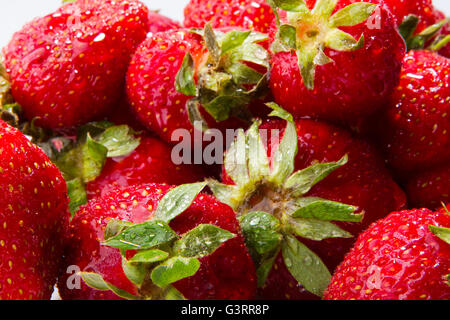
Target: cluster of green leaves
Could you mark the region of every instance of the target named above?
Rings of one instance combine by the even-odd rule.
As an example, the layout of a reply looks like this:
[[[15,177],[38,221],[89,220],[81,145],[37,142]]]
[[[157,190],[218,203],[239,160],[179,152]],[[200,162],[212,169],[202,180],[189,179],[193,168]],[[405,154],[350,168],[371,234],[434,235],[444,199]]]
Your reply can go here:
[[[276,14],[279,9],[287,11],[287,23],[282,23],[277,15],[278,30],[277,39],[274,43],[272,49],[275,52],[286,52],[295,51],[297,55],[300,71],[306,87],[310,90],[314,88],[315,71],[317,66],[324,65],[332,62],[332,59],[325,55],[324,50],[328,48],[338,51],[353,51],[362,48],[364,44],[364,38],[363,34],[358,41],[351,35],[338,28],[357,25],[367,20],[376,8],[375,4],[361,2],[359,3],[353,3],[333,14],[337,1],[335,0],[317,0],[314,8],[311,11],[307,6],[304,0],[267,0]]]
[[[309,291],[320,296],[328,285],[331,275],[320,258],[297,239],[299,237],[318,241],[330,238],[347,238],[353,236],[336,225],[332,221],[360,222],[363,216],[355,213],[356,207],[320,198],[306,196],[312,187],[324,179],[333,172],[346,164],[349,158],[345,156],[337,162],[315,164],[305,169],[294,172],[294,164],[298,149],[298,138],[296,128],[291,115],[274,103],[267,104],[274,110],[270,115],[286,120],[287,125],[280,143],[273,155],[272,167],[269,166],[269,160],[259,132],[260,122],[256,121],[246,133],[241,132],[227,152],[224,165],[228,176],[234,181],[235,185],[226,185],[213,180],[208,181],[211,190],[219,200],[230,205],[240,216],[240,223],[246,242],[257,268],[259,286],[263,286],[277,256],[281,252],[286,266],[297,281]],[[262,185],[282,196],[274,202],[275,212],[253,211],[245,205]]]
[[[428,48],[433,51],[439,51],[450,42],[450,35],[439,35],[440,32],[445,24],[449,23],[449,18],[445,19],[433,25],[429,26],[419,33],[415,35],[417,27],[419,23],[419,18],[414,15],[408,15],[403,21],[399,28],[399,30],[407,45],[407,50],[418,50],[423,49],[431,42]]]
[[[227,119],[232,115],[248,120],[250,116],[245,108],[251,100],[264,95],[267,82],[266,74],[261,73],[248,65],[250,63],[264,67],[267,71],[269,67],[269,53],[258,43],[268,40],[267,35],[249,31],[241,31],[235,30],[225,33],[213,30],[210,24],[206,24],[204,30],[195,29],[191,31],[203,37],[205,45],[208,51],[208,61],[202,66],[195,66],[191,53],[187,53],[177,75],[175,84],[177,91],[193,98],[186,104],[191,123],[202,122],[203,126],[197,129],[206,130],[206,124],[199,110],[200,105],[217,121],[222,121]],[[198,79],[197,84],[194,79]],[[252,89],[247,89],[250,85]]]
[[[109,122],[97,122],[95,123],[89,123],[79,128],[76,139],[71,139],[67,137],[56,137],[52,138],[40,145],[43,150],[58,167],[61,171],[67,183],[68,191],[70,202],[69,207],[72,214],[76,212],[80,206],[87,202],[87,197],[85,189],[85,184],[96,179],[101,173],[107,158],[119,157],[128,155],[138,147],[141,139],[136,137],[136,132],[126,125],[122,125],[116,126]]]
[[[120,289],[105,280],[100,274],[82,272],[81,275],[87,285],[99,290],[111,290],[118,296],[128,299],[184,299],[183,295],[174,288],[172,284],[182,279],[193,276],[199,269],[201,264],[199,259],[211,254],[224,243],[236,236],[232,233],[213,225],[203,224],[199,225],[180,237],[169,225],[170,221],[189,208],[195,198],[207,184],[205,183],[197,183],[179,186],[167,193],[160,202],[155,212],[153,220],[138,224],[113,219],[106,228],[104,245],[119,249],[122,254],[122,266],[125,274],[131,282],[138,286],[139,296]],[[129,259],[125,253],[129,250],[137,250],[136,254]]]

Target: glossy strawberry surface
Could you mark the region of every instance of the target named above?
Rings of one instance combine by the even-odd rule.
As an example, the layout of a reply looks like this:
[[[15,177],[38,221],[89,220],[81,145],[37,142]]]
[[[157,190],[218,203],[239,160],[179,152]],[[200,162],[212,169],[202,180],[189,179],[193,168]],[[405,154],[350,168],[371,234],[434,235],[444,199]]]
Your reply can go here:
[[[433,212],[427,209],[414,209],[414,210],[395,212],[375,223],[364,233],[360,235],[357,242],[344,261],[338,268],[325,295],[325,299],[390,300],[449,300],[450,292],[446,277],[450,270],[450,245],[433,234],[429,229],[429,225],[450,228],[450,216],[443,209],[439,212]]]
[[[110,219],[119,219],[139,223],[153,218],[153,213],[162,197],[171,189],[168,185],[146,184],[116,190],[102,198],[94,200],[80,210],[71,224],[66,265],[78,265],[82,270],[101,274],[105,280],[124,290],[136,294],[136,288],[126,277],[122,270],[121,255],[117,249],[101,245],[105,227]],[[189,208],[171,222],[170,226],[179,234],[183,234],[200,224],[212,224],[239,235],[228,241],[212,254],[201,259],[201,268],[194,276],[178,281],[174,285],[187,299],[251,299],[254,295],[256,287],[256,277],[254,267],[243,241],[235,215],[231,208],[219,202],[213,197],[202,194],[197,197]],[[63,299],[119,299],[113,293],[95,290],[82,283],[81,289],[75,290],[68,289],[66,285],[67,274],[63,274],[59,283],[59,288]]]
[[[63,235],[68,221],[68,202],[66,185],[59,171],[39,148],[31,143],[23,134],[0,120],[0,191],[0,247],[0,300],[6,300],[49,299],[53,290],[62,256]]]

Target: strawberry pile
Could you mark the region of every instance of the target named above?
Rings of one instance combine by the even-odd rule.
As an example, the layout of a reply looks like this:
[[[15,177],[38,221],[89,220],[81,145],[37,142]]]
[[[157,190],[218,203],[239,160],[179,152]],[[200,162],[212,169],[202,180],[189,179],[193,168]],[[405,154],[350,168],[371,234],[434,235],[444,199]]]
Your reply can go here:
[[[450,299],[450,22],[429,0],[190,0],[182,24],[151,10],[138,0],[66,0],[57,11],[26,24],[1,51],[0,72],[0,300],[49,299],[55,289],[66,300],[234,300],[387,299],[391,300]]]

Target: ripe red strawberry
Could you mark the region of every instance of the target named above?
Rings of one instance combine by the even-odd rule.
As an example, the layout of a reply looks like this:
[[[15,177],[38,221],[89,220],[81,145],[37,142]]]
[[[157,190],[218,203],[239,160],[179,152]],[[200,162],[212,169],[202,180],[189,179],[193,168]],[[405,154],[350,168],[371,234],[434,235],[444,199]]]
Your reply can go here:
[[[427,209],[415,209],[407,211],[394,212],[384,219],[373,224],[365,233],[361,234],[357,242],[344,261],[338,268],[325,295],[325,299],[347,300],[351,299],[364,300],[448,300],[450,296],[448,277],[450,270],[450,247],[448,239],[450,223],[450,215],[442,210],[438,212],[433,212]]]
[[[243,0],[206,0],[191,0],[185,8],[184,13],[185,18],[184,25],[189,28],[203,28],[205,24],[210,22],[214,28],[227,27],[241,27],[247,29],[252,29],[259,32],[267,33],[271,24],[275,18],[272,10],[269,4],[264,0]]]
[[[38,125],[50,128],[70,127],[87,122],[105,113],[116,104],[122,93],[125,74],[132,54],[140,42],[145,39],[148,29],[148,10],[141,2],[133,0],[126,1],[98,0],[80,0],[75,2],[66,4],[55,12],[44,17],[35,19],[14,35],[10,43],[4,50],[6,68],[11,78],[13,97],[22,106],[28,120],[38,117]]]
[[[351,0],[338,0],[334,9],[331,1],[307,1],[307,7],[302,4],[302,9],[290,9],[298,12],[287,12],[280,10],[281,27],[272,46],[273,52],[270,85],[276,102],[297,117],[305,116],[339,122],[352,123],[377,111],[385,105],[397,83],[405,48],[404,42],[398,33],[395,22],[384,5],[377,5]],[[288,5],[281,1],[279,7],[288,9]],[[272,34],[274,37],[278,28],[274,28]],[[315,4],[320,6],[309,12]],[[352,14],[346,15],[352,9]],[[329,21],[326,26],[324,21]]]
[[[30,143],[24,135],[0,120],[0,191],[0,257],[0,300],[49,299],[52,293],[61,260],[64,230],[68,221],[68,203],[66,186],[59,171],[38,147]]]
[[[142,136],[139,147],[126,157],[116,158],[109,158],[106,162],[100,176],[93,181],[87,184],[87,188],[88,198],[104,196],[116,187],[126,187],[131,185],[147,183],[164,183],[172,185],[177,185],[204,180],[205,174],[199,166],[182,164],[178,165],[174,164],[171,158],[171,148],[163,142],[155,138],[148,136]]]
[[[149,11],[148,17],[149,21],[149,28],[148,32],[153,33],[161,32],[173,29],[177,29],[181,28],[180,24],[177,22],[173,20],[154,11]]]
[[[205,187],[203,184],[187,185],[174,189],[166,185],[148,184],[117,190],[104,197],[92,201],[81,209],[71,223],[68,255],[66,265],[75,265],[85,272],[94,272],[100,274],[104,280],[129,293],[149,298],[149,284],[144,282],[140,287],[132,283],[122,267],[122,258],[118,249],[100,243],[104,238],[105,227],[109,233],[107,225],[113,219],[141,223],[151,223],[156,220],[163,221],[158,212],[164,212],[166,195],[170,192],[187,186],[183,194],[190,193],[187,200],[176,202],[176,206],[185,205],[169,224],[180,236],[201,225],[210,224],[236,234],[234,238],[223,243],[214,253],[200,258],[201,266],[196,275],[175,282],[173,286],[189,299],[251,299],[254,295],[256,284],[254,267],[245,247],[234,212],[227,206],[208,195],[201,194],[197,196],[198,186]],[[83,282],[80,289],[71,289],[66,285],[70,283],[70,274],[63,274],[59,282],[59,288],[63,299],[118,299],[113,292],[94,290]],[[159,289],[152,292],[155,298],[161,293]],[[198,243],[205,243],[207,248],[210,244],[207,239]],[[173,213],[174,202],[169,205]],[[127,254],[127,260],[134,254]],[[162,245],[161,250],[169,249]],[[198,242],[192,241],[188,246]],[[197,190],[192,193],[192,188]],[[151,237],[150,233],[144,233]]]
[[[354,242],[351,235],[357,235],[373,222],[387,214],[392,210],[405,208],[405,195],[388,174],[381,159],[372,147],[365,142],[352,137],[348,132],[325,123],[309,120],[301,120],[287,126],[283,121],[271,120],[258,127],[263,141],[260,145],[266,145],[265,137],[270,137],[267,149],[258,149],[258,144],[249,141],[247,146],[238,140],[238,150],[253,150],[249,158],[248,168],[233,165],[229,158],[237,151],[232,148],[228,150],[225,162],[223,179],[225,186],[212,181],[209,186],[219,199],[231,205],[241,217],[241,223],[248,245],[252,248],[254,229],[249,221],[253,211],[263,211],[269,213],[280,221],[274,224],[289,248],[295,241],[289,233],[295,233],[296,238],[317,255],[320,259],[311,254],[294,258],[287,258],[285,253],[281,254],[265,253],[255,259],[260,274],[267,276],[266,280],[260,278],[260,293],[263,298],[272,299],[311,299],[315,297],[310,292],[320,295],[320,283],[324,282],[326,287],[326,271],[315,275],[311,269],[309,276],[302,280],[296,273],[295,269],[300,270],[315,265],[313,270],[327,268],[332,271],[342,260]],[[332,217],[326,215],[328,205],[331,212],[339,212],[344,207],[354,212],[364,214],[362,221],[351,215],[339,218],[339,214]],[[257,133],[255,124],[247,134],[247,140],[251,141]],[[271,172],[267,177],[267,170],[262,164],[267,153]],[[293,171],[302,169],[285,181],[286,171]],[[254,178],[255,167],[266,173]],[[330,220],[340,221],[334,226],[329,224]],[[265,216],[261,221],[269,221],[273,218]],[[322,281],[316,280],[315,285],[310,283],[314,277]],[[240,180],[240,175],[246,175],[250,177]],[[303,265],[303,259],[312,263]],[[298,141],[298,154],[294,153]],[[300,208],[304,213],[295,212]],[[265,152],[262,157],[258,152]],[[263,250],[255,245],[257,250]]]
[[[413,51],[408,53],[404,59],[402,72],[400,78],[400,83],[395,91],[389,108],[381,119],[378,133],[382,138],[389,162],[396,169],[400,171],[412,171],[432,167],[441,163],[447,163],[450,159],[450,60],[429,51]]]
[[[243,110],[251,104],[256,92],[250,90],[265,78],[263,74],[268,66],[267,53],[258,43],[264,41],[266,37],[260,34],[234,30],[228,32],[214,31],[209,27],[202,32],[207,39],[206,43],[201,35],[190,32],[186,29],[154,34],[141,44],[132,60],[127,77],[127,92],[131,106],[142,123],[156,133],[167,142],[172,142],[171,137],[175,130],[182,129],[194,132],[194,122],[199,121],[195,127],[203,131],[205,125],[222,129],[242,126],[246,124],[235,117],[247,118],[247,113]],[[252,67],[242,63],[247,61]],[[260,74],[257,67],[262,70]]]
[[[414,207],[423,207],[431,209],[437,209],[441,207],[443,202],[444,204],[450,203],[450,164],[444,164],[444,165],[427,170],[422,172],[418,172],[409,179],[406,185],[406,190],[410,205]]]

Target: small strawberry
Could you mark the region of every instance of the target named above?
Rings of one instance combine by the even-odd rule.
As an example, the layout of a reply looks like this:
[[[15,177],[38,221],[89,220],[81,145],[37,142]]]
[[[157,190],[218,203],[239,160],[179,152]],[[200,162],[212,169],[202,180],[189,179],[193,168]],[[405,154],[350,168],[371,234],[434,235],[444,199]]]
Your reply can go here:
[[[68,255],[66,261],[67,266],[75,265],[82,271],[78,274],[84,278],[80,288],[71,288],[71,274],[63,274],[60,278],[58,286],[63,299],[167,299],[184,298],[200,300],[209,299],[251,299],[254,295],[256,287],[256,278],[253,264],[244,243],[234,211],[211,196],[199,193],[207,183],[198,183],[172,188],[166,185],[148,184],[115,190],[105,197],[94,200],[80,210],[71,223]]]
[[[149,11],[148,17],[149,21],[149,28],[148,32],[153,33],[162,32],[167,31],[173,29],[180,29],[181,27],[179,23],[173,20],[154,11]]]
[[[52,293],[61,260],[63,245],[62,236],[68,222],[68,203],[66,186],[59,171],[39,148],[28,141],[24,135],[4,122],[0,120],[0,273],[0,300],[49,299]]]
[[[375,223],[364,233],[360,235],[357,242],[344,261],[337,269],[325,294],[325,299],[351,300],[449,300],[450,296],[449,278],[450,270],[450,215],[443,210],[437,212],[433,212],[427,209],[415,209],[391,213],[388,217]]]
[[[55,12],[44,17],[35,19],[14,35],[8,46],[4,50],[6,67],[11,79],[12,92],[15,99],[23,108],[28,120],[38,118],[37,124],[49,128],[71,127],[91,120],[105,113],[116,104],[122,94],[125,74],[132,54],[140,42],[145,39],[148,29],[148,10],[141,2],[133,0],[123,1],[101,0],[79,0],[64,5]]]
[[[126,187],[130,185],[149,183],[164,183],[172,185],[177,185],[204,180],[205,174],[199,166],[181,164],[179,165],[174,164],[171,158],[171,148],[163,142],[155,138],[148,136],[142,136],[140,144],[130,155],[124,157],[114,158],[109,158],[106,162],[99,177],[87,184],[87,190],[88,198],[98,197],[102,197],[116,187]]]
[[[191,0],[185,8],[184,13],[185,18],[184,25],[188,28],[203,28],[206,24],[210,22],[214,28],[227,27],[240,27],[254,30],[258,32],[267,33],[271,24],[275,18],[275,16],[269,4],[264,0],[225,0]]]
[[[397,170],[401,172],[419,170],[432,167],[441,163],[447,163],[450,159],[450,61],[433,52],[420,50],[410,52],[405,56],[399,84],[394,93],[389,107],[381,118],[381,123],[378,129],[378,135],[380,136],[390,164]]]
[[[208,24],[203,31],[199,30],[191,32],[185,29],[154,34],[141,44],[132,60],[127,77],[127,90],[130,104],[142,123],[155,132],[166,142],[171,142],[173,133],[182,129],[194,133],[194,126],[198,131],[205,130],[207,126],[224,129],[244,125],[236,117],[247,119],[249,117],[246,109],[260,93],[260,87],[264,82],[268,64],[268,55],[265,49],[258,44],[266,39],[266,36],[254,32],[233,30],[229,31],[213,31]]]
[[[274,2],[280,18],[272,33],[275,38],[272,48],[273,53],[270,85],[276,102],[297,117],[305,116],[338,122],[351,123],[374,113],[385,105],[397,83],[405,48],[404,42],[398,33],[395,22],[385,6],[352,0],[326,1],[294,1],[282,0]]]
[[[351,137],[347,132],[324,123],[310,120],[300,120],[293,124],[291,116],[274,104],[270,104],[275,110],[272,114],[287,120],[287,126],[283,121],[271,120],[261,125],[258,121],[245,133],[240,131],[234,144],[227,150],[224,166],[223,184],[213,180],[209,181],[210,188],[219,200],[230,205],[238,214],[247,244],[257,266],[261,297],[269,299],[311,299],[322,294],[330,278],[328,269],[333,270],[342,260],[354,242],[352,235],[356,236],[374,221],[384,216],[393,210],[405,208],[405,195],[392,179],[372,147],[366,143]]]
[[[441,207],[441,203],[450,203],[450,166],[448,163],[441,166],[426,170],[422,172],[418,172],[408,179],[406,186],[406,191],[409,200],[409,204],[414,207],[423,207],[431,209],[436,209]]]

